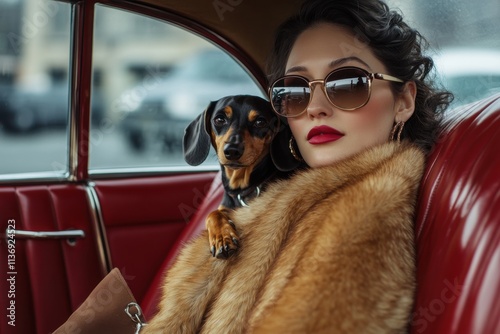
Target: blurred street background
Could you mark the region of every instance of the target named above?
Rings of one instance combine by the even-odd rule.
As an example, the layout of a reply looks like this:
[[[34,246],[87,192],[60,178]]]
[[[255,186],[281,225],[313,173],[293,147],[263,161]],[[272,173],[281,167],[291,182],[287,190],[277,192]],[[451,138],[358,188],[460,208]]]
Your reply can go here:
[[[253,80],[235,61],[201,38],[168,23],[100,5],[96,8],[93,53],[92,130],[89,136],[91,169],[176,166],[185,164],[182,158],[181,139],[185,126],[200,113],[210,101],[226,95],[245,94],[264,95]],[[0,175],[16,173],[64,170],[67,164],[68,138],[70,34],[71,6],[67,3],[48,0],[0,0]],[[389,0],[389,6],[402,11],[409,23],[421,31],[431,44],[431,54],[435,57],[442,83],[457,93],[457,104],[468,103],[500,90],[500,2],[496,0],[482,0],[480,6],[475,1],[461,0]]]

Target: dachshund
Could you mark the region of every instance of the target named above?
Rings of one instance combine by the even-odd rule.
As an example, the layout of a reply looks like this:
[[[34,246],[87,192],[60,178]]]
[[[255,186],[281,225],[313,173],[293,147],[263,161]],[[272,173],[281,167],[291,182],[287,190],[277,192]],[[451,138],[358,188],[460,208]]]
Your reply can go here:
[[[273,111],[269,102],[257,96],[245,95],[237,95],[224,97],[209,104],[205,111],[189,124],[186,129],[183,140],[183,149],[185,161],[189,164],[195,166],[205,161],[212,145],[214,149],[221,167],[222,182],[225,190],[222,201],[218,209],[210,213],[206,219],[206,227],[208,231],[209,245],[212,256],[222,259],[226,259],[236,252],[239,246],[240,240],[234,224],[230,218],[230,211],[238,207],[245,206],[249,200],[259,195],[267,182],[278,177],[283,177],[281,169],[277,167],[271,154],[271,143],[280,129],[280,119]],[[277,148],[276,159],[283,161]]]

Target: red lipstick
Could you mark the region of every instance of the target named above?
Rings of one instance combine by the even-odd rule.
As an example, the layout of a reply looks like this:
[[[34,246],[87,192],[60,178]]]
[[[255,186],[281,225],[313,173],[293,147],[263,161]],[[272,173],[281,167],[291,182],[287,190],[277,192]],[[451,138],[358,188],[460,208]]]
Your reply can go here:
[[[339,139],[344,136],[341,132],[331,127],[324,125],[318,126],[311,129],[307,135],[307,139],[310,144],[322,144],[335,141]]]

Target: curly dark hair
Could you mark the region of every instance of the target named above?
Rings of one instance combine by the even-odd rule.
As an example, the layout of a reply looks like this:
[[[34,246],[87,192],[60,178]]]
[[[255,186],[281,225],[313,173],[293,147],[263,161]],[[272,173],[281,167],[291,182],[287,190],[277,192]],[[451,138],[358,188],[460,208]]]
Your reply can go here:
[[[391,75],[398,77],[405,81],[415,81],[417,89],[414,113],[406,123],[401,138],[406,138],[428,151],[432,148],[441,129],[443,112],[453,100],[453,96],[449,91],[439,89],[434,83],[430,74],[434,66],[432,59],[423,53],[428,44],[424,37],[417,31],[406,24],[398,12],[390,10],[388,6],[381,0],[305,0],[298,14],[285,21],[277,30],[274,46],[267,65],[268,80],[271,82],[284,75],[286,63],[294,43],[298,36],[305,30],[319,23],[331,23],[346,26],[352,30],[356,37],[369,46],[374,54],[386,67]],[[402,91],[403,85],[392,82],[391,87],[396,94]]]

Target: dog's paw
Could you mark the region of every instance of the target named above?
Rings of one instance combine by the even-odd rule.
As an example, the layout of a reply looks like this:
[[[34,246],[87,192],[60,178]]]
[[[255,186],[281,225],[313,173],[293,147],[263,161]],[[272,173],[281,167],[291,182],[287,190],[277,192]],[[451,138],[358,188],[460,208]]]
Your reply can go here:
[[[219,259],[227,259],[235,253],[239,246],[239,239],[236,233],[236,229],[234,223],[230,220],[226,223],[222,229],[222,234],[221,238],[217,239],[218,245],[217,251],[215,254],[215,246],[212,251],[212,255]]]
[[[234,223],[224,215],[219,212],[216,214],[207,216],[207,228],[211,255],[219,259],[226,259],[232,256],[238,249],[240,242]]]

